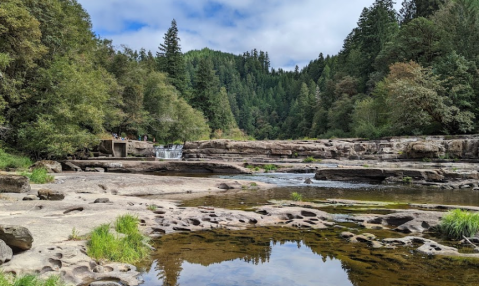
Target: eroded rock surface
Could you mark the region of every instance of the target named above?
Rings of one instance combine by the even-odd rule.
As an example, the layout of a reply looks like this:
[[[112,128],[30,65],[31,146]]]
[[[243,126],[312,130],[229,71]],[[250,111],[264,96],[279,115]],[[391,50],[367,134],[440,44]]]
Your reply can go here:
[[[0,265],[11,260],[13,255],[13,251],[12,250],[4,241],[0,239]]]
[[[31,190],[28,178],[24,176],[8,174],[0,174],[0,193],[23,193],[28,192]]]
[[[43,160],[37,162],[30,167],[31,170],[39,168],[43,168],[47,170],[48,173],[61,173],[62,171],[62,166],[60,162],[49,160]]]

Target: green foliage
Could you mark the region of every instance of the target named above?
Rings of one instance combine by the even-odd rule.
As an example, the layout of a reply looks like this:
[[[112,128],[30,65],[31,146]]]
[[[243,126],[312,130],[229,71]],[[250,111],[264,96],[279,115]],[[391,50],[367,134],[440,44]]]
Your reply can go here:
[[[316,159],[310,156],[304,159],[303,160],[302,162],[304,163],[308,163],[321,162],[321,159]]]
[[[303,199],[301,194],[296,192],[292,192],[294,193],[291,193],[291,200],[296,201],[302,201],[302,199]]]
[[[53,176],[48,174],[47,170],[44,168],[36,168],[30,173],[26,172],[22,172],[22,175],[28,177],[32,183],[39,184],[43,184],[50,183],[54,181],[54,177]]]
[[[277,170],[277,166],[273,164],[265,164],[267,165],[263,165],[262,167],[265,171],[266,172],[274,171]]]
[[[2,149],[0,149],[0,168],[1,170],[10,169],[25,169],[32,165],[32,164],[31,160],[27,157],[16,155],[9,154],[7,153]]]
[[[411,184],[413,182],[413,178],[408,176],[404,176],[406,177],[403,177],[403,182],[407,184]]]
[[[452,239],[460,239],[464,237],[471,237],[475,235],[479,230],[479,213],[474,213],[469,211],[465,211],[458,209],[449,212],[441,219],[441,223],[437,228],[441,233]]]
[[[13,275],[6,274],[0,271],[0,285],[3,286],[62,286],[66,284],[61,280],[59,276],[54,275],[50,276],[46,279],[41,279],[36,275],[29,274],[21,276],[14,277]]]
[[[153,204],[149,205],[148,205],[147,209],[151,211],[155,211],[157,208],[157,206]]]
[[[68,238],[70,240],[76,241],[84,239],[79,235],[78,229],[77,231],[75,227],[74,228],[73,226],[72,231]]]
[[[92,231],[87,251],[88,255],[96,259],[106,259],[110,261],[129,263],[134,263],[145,259],[149,253],[149,248],[147,244],[147,239],[138,231],[138,218],[131,215],[125,215],[118,217],[115,223],[115,228],[117,232],[125,234],[125,237],[117,237],[110,232],[110,224],[103,224],[96,228]]]

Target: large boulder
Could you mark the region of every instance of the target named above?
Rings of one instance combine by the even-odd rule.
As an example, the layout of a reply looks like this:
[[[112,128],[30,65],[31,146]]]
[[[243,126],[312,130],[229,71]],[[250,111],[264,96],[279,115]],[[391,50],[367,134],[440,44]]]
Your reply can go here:
[[[0,193],[23,193],[28,192],[31,190],[28,177],[17,175],[0,175]]]
[[[61,173],[62,171],[62,167],[61,163],[55,161],[49,160],[43,160],[37,162],[30,167],[30,169],[34,170],[32,169],[42,168],[46,169],[48,173]]]
[[[12,259],[13,253],[12,249],[2,240],[0,240],[0,265],[4,264],[4,263],[9,261]]]
[[[11,225],[0,225],[0,240],[4,241],[6,244],[14,250],[27,250],[31,248],[33,241],[33,237],[30,231],[26,228],[21,226]]]
[[[48,189],[42,189],[38,191],[38,196],[40,199],[41,200],[51,200],[53,201],[58,200],[62,200],[65,198],[65,194],[61,191],[56,191]]]

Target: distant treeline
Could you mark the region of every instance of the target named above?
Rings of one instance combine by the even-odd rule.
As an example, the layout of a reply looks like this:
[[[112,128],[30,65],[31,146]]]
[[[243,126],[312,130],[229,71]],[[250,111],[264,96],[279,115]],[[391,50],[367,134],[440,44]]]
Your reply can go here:
[[[451,134],[477,132],[479,109],[479,0],[405,0],[400,11],[394,11],[393,1],[378,0],[362,12],[357,26],[346,38],[342,49],[337,55],[325,56],[321,53],[304,68],[287,71],[271,67],[268,53],[254,49],[240,56],[207,49],[182,53],[175,19],[159,44],[158,51],[114,49],[111,41],[98,38],[92,31],[89,16],[75,0],[3,0],[0,6],[0,138],[6,144],[37,157],[63,156],[96,143],[98,138],[109,137],[111,132],[130,137],[146,134],[160,142],[167,142],[214,138],[296,139],[301,138],[357,136],[371,138],[394,135]]]

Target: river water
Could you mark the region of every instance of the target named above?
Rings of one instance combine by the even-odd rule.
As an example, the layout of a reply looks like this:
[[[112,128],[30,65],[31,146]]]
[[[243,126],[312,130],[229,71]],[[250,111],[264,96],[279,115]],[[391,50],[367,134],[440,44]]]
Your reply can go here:
[[[395,285],[479,285],[479,260],[442,257],[430,257],[404,247],[394,249],[373,249],[364,244],[353,244],[342,239],[339,235],[345,228],[336,228],[325,230],[298,230],[287,228],[267,228],[263,227],[239,231],[217,230],[167,235],[158,240],[152,259],[140,265],[144,286],[155,285],[206,285],[210,286],[223,285],[338,285],[372,286]],[[212,195],[190,200],[183,201],[184,206],[207,205],[217,207],[237,209],[247,209],[257,205],[266,204],[270,200],[288,199],[292,191],[301,193],[304,200],[317,201],[329,199],[347,199],[390,202],[394,206],[406,206],[406,203],[424,203],[466,205],[479,205],[479,193],[471,190],[441,190],[433,188],[417,188],[409,186],[392,186],[313,181],[312,185],[305,184],[304,180],[313,176],[310,174],[264,174],[253,176],[225,176],[239,180],[255,180],[278,184],[278,188],[267,190],[255,190],[254,185],[240,191],[229,191],[221,195]],[[388,230],[365,230],[346,222],[343,226],[356,233],[366,232],[375,234],[380,239],[386,237],[399,237],[404,235]]]

